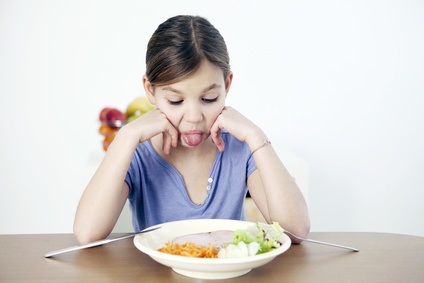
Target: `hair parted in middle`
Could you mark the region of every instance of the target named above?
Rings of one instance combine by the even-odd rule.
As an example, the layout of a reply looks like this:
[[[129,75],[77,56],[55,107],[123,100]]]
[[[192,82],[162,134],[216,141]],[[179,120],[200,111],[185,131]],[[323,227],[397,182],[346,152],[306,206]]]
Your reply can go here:
[[[160,24],[150,39],[147,47],[146,60],[146,77],[154,87],[155,86],[174,83],[182,79],[198,69],[202,62],[206,60],[220,68],[223,72],[224,80],[226,80],[230,72],[229,56],[226,44],[220,33],[207,19],[198,16],[180,15],[171,18]]]

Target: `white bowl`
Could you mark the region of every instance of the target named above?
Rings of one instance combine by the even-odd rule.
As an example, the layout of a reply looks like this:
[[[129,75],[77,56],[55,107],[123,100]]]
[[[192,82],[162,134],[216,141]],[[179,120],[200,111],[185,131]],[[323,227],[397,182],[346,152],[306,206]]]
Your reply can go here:
[[[164,246],[166,242],[171,241],[176,237],[189,234],[207,232],[221,230],[229,230],[246,229],[256,223],[242,221],[218,219],[199,219],[195,220],[184,220],[165,223],[149,227],[150,228],[161,226],[161,228],[151,232],[137,235],[134,239],[134,244],[139,250],[148,255],[157,262],[170,267],[176,272],[185,276],[202,279],[222,279],[238,277],[249,272],[254,268],[267,264],[277,256],[288,250],[291,244],[290,238],[283,233],[278,240],[282,242],[282,246],[269,252],[249,257],[241,258],[222,259],[218,258],[197,258],[174,255],[156,251],[160,248]]]

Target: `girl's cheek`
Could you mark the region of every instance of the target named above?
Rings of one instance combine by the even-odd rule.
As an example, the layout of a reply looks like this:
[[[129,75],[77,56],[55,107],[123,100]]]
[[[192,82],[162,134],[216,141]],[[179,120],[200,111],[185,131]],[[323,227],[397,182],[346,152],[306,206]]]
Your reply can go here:
[[[163,112],[167,118],[170,123],[177,129],[178,129],[178,126],[181,120],[181,118],[177,115],[175,114],[177,113],[173,113],[168,111],[169,112]]]

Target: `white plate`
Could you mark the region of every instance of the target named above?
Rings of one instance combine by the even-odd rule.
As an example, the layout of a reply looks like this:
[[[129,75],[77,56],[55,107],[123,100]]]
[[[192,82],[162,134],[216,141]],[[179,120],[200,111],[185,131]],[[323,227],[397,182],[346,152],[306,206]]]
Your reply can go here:
[[[245,274],[249,272],[254,268],[261,266],[271,261],[277,256],[288,250],[291,244],[290,238],[283,233],[279,239],[282,243],[282,246],[269,252],[249,257],[243,258],[222,259],[216,258],[196,258],[167,254],[156,250],[164,246],[166,242],[171,241],[176,237],[189,234],[207,232],[219,230],[229,230],[246,229],[256,223],[241,221],[217,219],[198,219],[196,220],[186,220],[170,222],[150,227],[149,228],[160,226],[160,229],[147,233],[137,235],[134,239],[134,244],[139,250],[148,255],[157,262],[170,267],[176,272],[185,276],[202,279],[223,279],[237,277]]]

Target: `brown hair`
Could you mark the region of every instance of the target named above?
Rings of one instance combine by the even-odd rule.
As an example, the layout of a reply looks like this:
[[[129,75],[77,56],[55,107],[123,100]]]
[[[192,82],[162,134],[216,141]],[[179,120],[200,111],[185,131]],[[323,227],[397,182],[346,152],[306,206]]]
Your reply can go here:
[[[152,85],[162,85],[176,82],[198,69],[203,60],[206,60],[222,69],[225,81],[230,72],[229,57],[226,44],[223,38],[219,32],[209,21],[204,18],[196,16],[187,16],[181,15],[170,18],[159,26],[154,33],[148,43],[146,57],[146,76]]]

